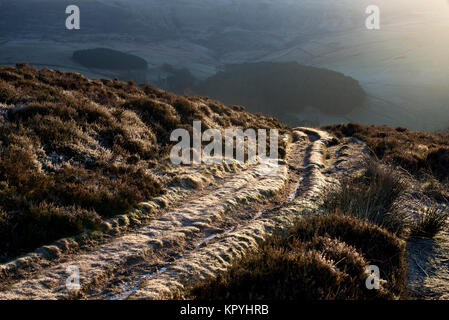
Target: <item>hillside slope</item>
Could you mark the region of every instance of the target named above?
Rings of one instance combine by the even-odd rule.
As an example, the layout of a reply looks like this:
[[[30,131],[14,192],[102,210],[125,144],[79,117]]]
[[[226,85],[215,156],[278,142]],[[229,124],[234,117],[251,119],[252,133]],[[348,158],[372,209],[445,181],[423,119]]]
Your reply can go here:
[[[177,178],[168,159],[170,132],[177,128],[185,128],[191,132],[193,120],[201,120],[204,127],[222,129],[226,127],[283,128],[274,118],[253,115],[236,106],[228,107],[207,98],[195,97],[184,98],[147,85],[138,88],[134,83],[108,80],[88,79],[77,73],[65,73],[48,69],[39,70],[20,63],[17,67],[0,67],[0,259],[6,259],[65,236],[75,235],[86,228],[99,228],[105,219],[129,211],[139,203],[164,193],[167,186],[176,183]]]
[[[238,106],[226,106],[205,97],[181,97],[146,84],[138,87],[131,81],[87,79],[79,74],[46,69],[38,70],[25,64],[0,68],[0,299],[150,299],[230,297],[234,299],[391,299],[412,297],[446,299],[449,283],[447,273],[448,249],[448,135],[428,134],[383,126],[365,126],[353,123],[322,128],[288,128],[273,118],[248,113]],[[242,162],[173,166],[169,158],[171,131],[177,128],[185,128],[192,134],[193,120],[202,120],[202,129],[215,128],[222,132],[226,128],[280,129],[279,160],[255,164]],[[366,267],[374,264],[380,267],[380,291],[368,291]],[[81,287],[74,289],[67,286],[67,271],[74,266],[80,269]]]

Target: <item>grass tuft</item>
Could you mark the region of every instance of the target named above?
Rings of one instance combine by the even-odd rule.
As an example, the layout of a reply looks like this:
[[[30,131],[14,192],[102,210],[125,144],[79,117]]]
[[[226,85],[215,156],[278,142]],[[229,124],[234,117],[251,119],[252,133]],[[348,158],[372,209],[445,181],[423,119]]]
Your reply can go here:
[[[362,219],[366,219],[375,224],[399,235],[403,234],[409,226],[410,220],[407,214],[396,206],[395,202],[405,189],[405,184],[399,174],[392,168],[370,158],[365,161],[363,172],[359,176],[343,178],[339,186],[326,194],[324,201],[324,206],[328,212],[344,212]]]
[[[427,238],[431,238],[435,237],[438,233],[444,230],[448,227],[449,211],[448,207],[432,204],[426,207],[421,211],[418,219],[413,225],[411,231],[411,235],[415,237]]]

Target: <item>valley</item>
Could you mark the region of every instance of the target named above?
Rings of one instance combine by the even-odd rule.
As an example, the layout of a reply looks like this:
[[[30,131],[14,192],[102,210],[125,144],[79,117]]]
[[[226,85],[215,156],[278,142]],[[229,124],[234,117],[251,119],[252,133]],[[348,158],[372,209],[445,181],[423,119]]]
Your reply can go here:
[[[81,72],[90,77],[118,77],[124,80],[132,78],[138,82],[149,81],[161,87],[182,93],[183,89],[191,89],[195,83],[216,75],[228,65],[252,62],[297,62],[302,65],[323,68],[340,72],[358,81],[369,96],[361,107],[355,104],[350,112],[336,116],[312,106],[292,115],[286,111],[284,116],[293,122],[320,125],[352,121],[356,122],[407,126],[411,129],[428,131],[445,130],[449,125],[447,114],[447,89],[449,74],[446,61],[449,40],[446,32],[449,22],[449,7],[444,1],[432,0],[434,4],[430,7],[422,5],[419,1],[403,2],[379,1],[382,12],[382,29],[377,31],[365,30],[364,25],[364,9],[368,2],[363,0],[355,5],[349,0],[331,6],[327,0],[294,2],[286,0],[278,7],[268,1],[255,6],[251,1],[209,1],[201,5],[191,0],[179,5],[154,0],[150,3],[133,0],[125,8],[119,0],[113,3],[97,1],[84,5],[83,27],[78,33],[57,28],[57,11],[64,3],[53,6],[47,13],[51,23],[44,26],[31,27],[35,17],[29,12],[24,18],[25,26],[14,34],[5,27],[0,35],[1,42],[0,63],[9,65],[22,60],[38,66],[57,67],[64,70]],[[74,51],[99,47],[113,49],[138,56],[148,63],[148,70],[143,74],[122,74],[111,70],[87,69],[71,60]],[[186,81],[169,86],[170,77],[176,77],[180,74],[175,69],[186,70],[191,74],[182,75]],[[9,14],[2,24],[16,18],[14,8],[3,2],[2,9]],[[127,16],[133,16],[134,24],[124,23],[118,30],[115,26]],[[110,28],[105,28],[107,15],[117,18]],[[52,0],[46,0],[40,7],[45,9],[52,4]],[[17,10],[21,5],[20,1],[15,4]],[[281,21],[276,19],[280,16],[284,17]],[[164,65],[174,69],[168,70]],[[274,35],[282,34],[281,38]]]
[[[449,2],[445,0],[375,0],[380,12],[379,30],[369,30],[365,23],[369,0],[79,0],[81,29],[65,28],[67,0],[0,0],[0,300],[219,300],[242,301],[389,300],[448,300],[449,294]],[[215,309],[186,304],[181,313],[213,316]]]
[[[247,112],[238,106],[227,106],[206,97],[190,96],[182,97],[147,84],[137,87],[134,83],[103,79],[89,79],[82,75],[44,68],[39,69],[20,63],[15,67],[0,67],[0,147],[0,250],[0,300],[49,299],[186,299],[223,296],[273,298],[302,297],[306,299],[406,299],[410,298],[445,299],[448,286],[446,267],[447,257],[447,186],[448,140],[446,134],[428,134],[401,127],[343,124],[321,128],[286,126],[274,118]],[[184,128],[189,142],[198,120],[207,128],[216,127],[221,138],[228,128],[276,128],[279,132],[276,159],[254,163],[235,160],[216,163],[175,164],[168,156],[173,145],[170,133],[177,128]],[[381,290],[369,291],[365,285],[367,267],[374,263],[380,267]],[[291,268],[307,268],[311,273],[291,272]],[[285,276],[285,290],[278,287],[279,279]],[[295,290],[297,281],[305,284],[300,291]],[[323,271],[330,280],[311,285],[323,279]],[[266,282],[277,290],[266,289]]]

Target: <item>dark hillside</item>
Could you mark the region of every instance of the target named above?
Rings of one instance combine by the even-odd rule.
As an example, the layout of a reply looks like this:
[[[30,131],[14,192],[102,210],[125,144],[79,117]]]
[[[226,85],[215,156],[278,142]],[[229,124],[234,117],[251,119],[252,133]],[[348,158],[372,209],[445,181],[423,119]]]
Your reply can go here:
[[[104,48],[97,48],[95,49],[81,50],[73,52],[73,60],[88,68],[94,68],[112,70],[121,70],[136,69],[138,70],[147,69],[147,62],[143,59],[134,55],[125,53],[118,51],[110,49]]]
[[[325,113],[341,115],[345,114],[361,105],[365,97],[365,93],[357,81],[338,72],[329,70],[301,65],[295,62],[281,63],[262,62],[260,63],[250,63],[227,66],[225,70],[200,83],[194,90],[199,93],[232,104],[236,103],[244,105],[252,112],[260,112],[277,116],[284,114],[299,112],[310,105]]]

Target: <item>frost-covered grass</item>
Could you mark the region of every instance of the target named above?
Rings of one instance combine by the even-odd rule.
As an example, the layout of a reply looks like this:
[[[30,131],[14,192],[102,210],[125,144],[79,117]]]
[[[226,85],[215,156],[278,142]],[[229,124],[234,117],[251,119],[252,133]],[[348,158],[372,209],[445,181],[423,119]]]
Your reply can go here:
[[[164,174],[171,167],[167,156],[171,146],[170,133],[174,128],[184,128],[191,131],[193,120],[201,120],[205,126],[220,129],[244,124],[245,128],[283,128],[275,119],[247,113],[240,107],[227,107],[215,101],[200,97],[181,97],[146,84],[137,87],[135,83],[103,79],[89,79],[77,73],[66,73],[45,68],[38,70],[25,64],[19,64],[15,67],[0,67],[0,256],[7,259],[62,237],[75,235],[86,229],[98,228],[104,219],[129,211],[139,203],[164,193],[165,186],[176,182],[176,176]]]

